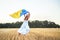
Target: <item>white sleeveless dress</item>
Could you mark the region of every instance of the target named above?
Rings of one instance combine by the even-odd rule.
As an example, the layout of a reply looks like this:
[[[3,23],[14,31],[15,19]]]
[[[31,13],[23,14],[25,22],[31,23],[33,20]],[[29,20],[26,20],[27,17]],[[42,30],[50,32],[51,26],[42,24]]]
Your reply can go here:
[[[21,26],[18,30],[18,32],[25,35],[26,34],[30,31],[30,29],[28,24],[28,20],[24,20],[23,24]]]

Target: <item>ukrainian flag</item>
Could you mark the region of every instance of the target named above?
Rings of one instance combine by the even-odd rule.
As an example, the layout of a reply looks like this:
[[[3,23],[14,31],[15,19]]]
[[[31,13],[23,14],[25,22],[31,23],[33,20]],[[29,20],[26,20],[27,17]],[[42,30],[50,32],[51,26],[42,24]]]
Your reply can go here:
[[[20,18],[23,14],[24,16],[27,12],[28,14],[28,11],[24,9],[20,10],[18,10],[18,11],[12,14],[9,15],[14,18]]]

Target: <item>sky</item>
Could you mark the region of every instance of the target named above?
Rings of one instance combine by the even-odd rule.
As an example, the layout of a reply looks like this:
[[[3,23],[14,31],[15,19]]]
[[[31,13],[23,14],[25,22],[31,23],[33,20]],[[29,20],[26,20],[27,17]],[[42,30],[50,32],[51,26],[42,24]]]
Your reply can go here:
[[[29,20],[31,21],[35,20],[39,20],[42,21],[46,20],[50,21],[55,22],[55,23],[60,25],[60,0],[0,0],[0,23],[7,23],[20,21],[24,21],[24,16],[20,17],[22,18],[16,19],[15,19],[9,16],[9,14],[11,14],[21,9],[25,9],[29,11],[31,15]]]

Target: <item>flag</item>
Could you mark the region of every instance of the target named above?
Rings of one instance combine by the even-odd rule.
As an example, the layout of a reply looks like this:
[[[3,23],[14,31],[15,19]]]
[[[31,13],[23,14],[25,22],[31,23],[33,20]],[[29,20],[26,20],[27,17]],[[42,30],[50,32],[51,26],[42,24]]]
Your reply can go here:
[[[24,9],[20,10],[18,10],[18,11],[11,14],[9,15],[13,18],[20,18],[21,16],[26,14],[27,12],[28,14],[28,11]]]

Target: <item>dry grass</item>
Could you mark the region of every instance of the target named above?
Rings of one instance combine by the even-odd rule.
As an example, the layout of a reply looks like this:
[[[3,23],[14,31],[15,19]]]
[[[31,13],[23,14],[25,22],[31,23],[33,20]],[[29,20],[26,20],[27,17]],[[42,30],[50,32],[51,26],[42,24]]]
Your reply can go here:
[[[8,28],[4,29],[6,28],[2,29],[0,29],[0,40],[60,40],[60,28],[31,28],[31,30],[28,34],[24,35],[18,35],[18,31],[17,33],[18,28],[12,28],[6,29]]]

